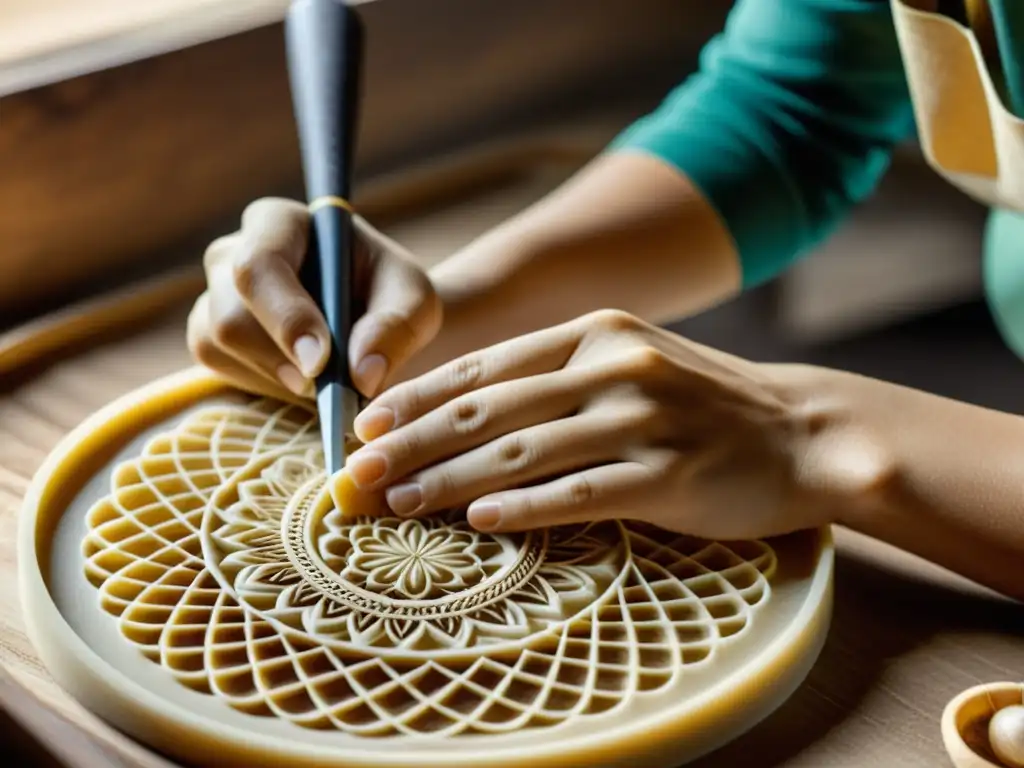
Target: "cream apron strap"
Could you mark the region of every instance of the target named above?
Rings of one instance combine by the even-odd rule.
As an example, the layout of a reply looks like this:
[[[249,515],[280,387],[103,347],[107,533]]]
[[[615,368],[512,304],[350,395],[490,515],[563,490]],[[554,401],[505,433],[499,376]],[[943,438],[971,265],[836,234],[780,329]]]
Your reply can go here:
[[[902,53],[923,152],[930,165],[953,184],[983,203],[1024,211],[1024,122],[1009,113],[996,90],[977,37],[970,29],[935,11],[935,0],[891,0],[895,25]]]

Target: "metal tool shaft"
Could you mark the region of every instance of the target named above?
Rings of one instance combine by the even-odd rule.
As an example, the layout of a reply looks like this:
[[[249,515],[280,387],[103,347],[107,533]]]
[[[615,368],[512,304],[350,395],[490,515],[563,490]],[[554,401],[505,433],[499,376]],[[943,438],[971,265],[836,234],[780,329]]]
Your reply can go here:
[[[296,0],[289,10],[285,23],[287,56],[295,115],[311,216],[308,253],[300,278],[322,309],[331,335],[331,354],[327,366],[316,382],[318,407],[327,470],[334,473],[345,464],[345,440],[356,414],[358,398],[351,381],[347,351],[350,333],[354,319],[354,229],[349,201],[357,124],[363,38],[362,23],[352,7],[341,0]]]

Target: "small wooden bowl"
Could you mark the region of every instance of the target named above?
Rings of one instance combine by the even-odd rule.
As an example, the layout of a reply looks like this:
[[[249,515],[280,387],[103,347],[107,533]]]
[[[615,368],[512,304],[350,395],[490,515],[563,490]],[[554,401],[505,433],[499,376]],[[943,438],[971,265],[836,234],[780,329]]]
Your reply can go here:
[[[1005,707],[1024,704],[1024,683],[999,682],[980,685],[965,691],[949,702],[943,713],[941,727],[945,747],[955,768],[1005,768],[993,752],[989,742],[988,733],[989,723],[994,713]]]

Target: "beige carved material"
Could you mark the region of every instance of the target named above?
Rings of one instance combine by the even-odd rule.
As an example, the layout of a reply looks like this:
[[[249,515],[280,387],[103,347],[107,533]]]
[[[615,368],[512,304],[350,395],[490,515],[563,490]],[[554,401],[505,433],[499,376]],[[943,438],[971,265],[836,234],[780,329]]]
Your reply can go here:
[[[635,523],[606,522],[510,535],[486,535],[471,529],[459,513],[419,520],[351,514],[351,486],[325,476],[316,417],[306,406],[246,398],[201,372],[191,371],[153,384],[98,413],[69,437],[38,476],[26,502],[22,541],[23,587],[32,638],[58,681],[92,710],[140,739],[193,764],[245,766],[457,766],[566,765],[567,755],[589,766],[677,766],[737,736],[782,703],[805,676],[825,637],[830,608],[832,549],[825,533],[810,532],[767,542],[706,542]]]
[[[363,735],[498,732],[553,725],[570,717],[607,711],[640,691],[664,688],[688,665],[706,662],[720,645],[750,628],[757,607],[768,600],[775,555],[765,544],[725,545],[659,537],[657,531],[607,524],[513,537],[480,535],[454,514],[445,519],[346,518],[333,502],[327,486],[315,421],[299,407],[261,403],[206,409],[150,442],[142,456],[115,469],[113,492],[89,512],[86,570],[125,637],[186,685],[220,696],[242,711],[284,718],[304,727],[333,728]],[[512,645],[515,660],[501,661],[481,650]],[[550,643],[530,642],[547,634]]]

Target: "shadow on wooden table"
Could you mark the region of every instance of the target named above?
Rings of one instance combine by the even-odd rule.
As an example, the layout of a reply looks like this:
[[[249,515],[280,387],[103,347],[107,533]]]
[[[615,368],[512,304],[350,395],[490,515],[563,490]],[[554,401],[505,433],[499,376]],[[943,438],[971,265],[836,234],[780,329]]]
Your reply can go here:
[[[839,547],[836,565],[834,616],[829,636],[811,675],[787,703],[744,736],[686,768],[775,768],[794,765],[866,765],[875,763],[866,753],[858,760],[859,739],[828,739],[828,747],[816,748],[819,742],[850,719],[870,717],[869,728],[881,737],[893,738],[892,730],[905,731],[907,757],[897,765],[937,765],[944,755],[939,728],[941,709],[950,694],[936,690],[935,677],[941,674],[959,692],[957,677],[943,668],[951,663],[942,658],[950,637],[993,634],[1018,647],[1024,635],[1024,612],[1018,604],[969,589],[946,577],[933,578],[919,566],[906,567],[907,556],[892,558],[874,542],[852,548]],[[858,711],[866,696],[878,696],[881,691],[924,720],[924,729],[878,720],[873,705],[870,715]],[[914,667],[914,685],[886,685],[886,674],[902,657],[925,651],[927,666]],[[926,689],[929,701],[916,702],[913,687]],[[929,756],[921,753],[927,741],[933,741]],[[999,676],[999,664],[989,664],[993,674]],[[951,656],[961,656],[964,648],[959,645]]]
[[[3,765],[21,768],[130,768],[119,757],[99,744],[66,719],[43,705],[30,693],[11,678],[6,671],[0,669],[0,752],[3,756]]]

